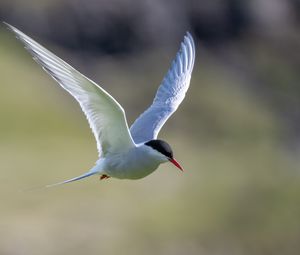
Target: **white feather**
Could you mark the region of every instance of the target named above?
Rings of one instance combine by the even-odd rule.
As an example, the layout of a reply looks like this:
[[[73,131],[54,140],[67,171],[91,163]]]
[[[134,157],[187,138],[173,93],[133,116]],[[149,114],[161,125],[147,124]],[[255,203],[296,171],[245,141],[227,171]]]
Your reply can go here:
[[[97,146],[99,155],[104,156],[108,153],[119,153],[127,150],[135,146],[129,131],[124,110],[118,102],[102,88],[79,72],[51,52],[17,29],[9,24],[5,23],[16,35],[18,39],[24,43],[26,49],[32,54],[34,59],[67,91],[78,101],[87,118],[97,142]]]
[[[130,129],[130,131],[135,143],[142,143],[154,139],[156,139],[160,130],[169,117],[176,111],[181,102],[182,102],[189,87],[191,75],[193,69],[195,57],[195,48],[192,36],[188,32],[181,45],[181,47],[174,60],[170,68],[157,91],[156,95],[152,104],[133,124]]]

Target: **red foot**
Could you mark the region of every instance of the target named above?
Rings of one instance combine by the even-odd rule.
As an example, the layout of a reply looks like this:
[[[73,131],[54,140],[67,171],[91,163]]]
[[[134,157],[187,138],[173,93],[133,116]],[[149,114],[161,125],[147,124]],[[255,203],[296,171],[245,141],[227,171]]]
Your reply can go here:
[[[100,180],[107,179],[111,177],[105,174],[104,174],[100,176]]]

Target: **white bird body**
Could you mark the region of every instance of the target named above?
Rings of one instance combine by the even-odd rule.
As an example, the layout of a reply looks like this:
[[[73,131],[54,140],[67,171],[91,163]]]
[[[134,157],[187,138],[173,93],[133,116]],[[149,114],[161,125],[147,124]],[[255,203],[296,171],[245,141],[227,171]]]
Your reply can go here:
[[[104,158],[100,157],[93,171],[97,171],[99,174],[103,174],[120,179],[139,179],[144,177],[150,174],[157,169],[160,164],[168,161],[167,159],[155,151],[151,147],[141,144],[132,148],[125,152],[121,153],[115,153],[111,154]]]
[[[91,170],[80,176],[58,183],[46,186],[48,187],[71,182],[93,175],[97,174],[101,175],[101,179],[112,177],[120,179],[140,179],[150,174],[157,169],[160,164],[169,161],[182,170],[182,168],[174,158],[171,147],[165,142],[157,139],[158,133],[166,121],[176,110],[184,98],[189,86],[195,58],[195,48],[193,40],[189,33],[185,36],[180,49],[168,72],[162,82],[151,105],[133,124],[129,131],[124,109],[113,97],[97,84],[86,77],[57,56],[11,25],[5,23],[24,44],[26,49],[32,54],[34,59],[41,65],[43,69],[77,100],[86,116],[95,137],[99,154],[99,158],[95,165]]]

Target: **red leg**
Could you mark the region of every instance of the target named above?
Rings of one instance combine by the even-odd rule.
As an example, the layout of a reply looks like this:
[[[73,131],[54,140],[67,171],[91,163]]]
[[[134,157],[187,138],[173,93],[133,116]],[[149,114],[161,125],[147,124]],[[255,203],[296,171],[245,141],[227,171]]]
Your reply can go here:
[[[100,176],[100,180],[107,179],[111,177],[105,174],[104,174]]]

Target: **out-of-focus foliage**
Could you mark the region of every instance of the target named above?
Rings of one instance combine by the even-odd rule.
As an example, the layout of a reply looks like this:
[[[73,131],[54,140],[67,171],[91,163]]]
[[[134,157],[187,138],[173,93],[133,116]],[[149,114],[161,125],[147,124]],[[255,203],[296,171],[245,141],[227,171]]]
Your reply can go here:
[[[73,254],[235,254],[239,255],[262,254],[299,254],[300,223],[299,120],[300,116],[299,61],[299,1],[270,0],[240,1],[231,0],[223,1],[103,1],[95,0],[33,1],[1,0],[0,5],[0,18],[20,28],[100,84],[125,107],[129,124],[149,105],[160,82],[174,56],[185,31],[189,30],[195,38],[197,46],[197,59],[189,91],[183,104],[162,130],[159,137],[171,143],[176,157],[187,170],[182,174],[167,163],[145,179],[137,181],[108,180],[100,182],[95,178],[53,189],[24,191],[29,188],[54,182],[78,175],[87,170],[97,158],[96,146],[84,116],[76,102],[42,71],[16,39],[2,26],[0,30],[0,170],[0,254]]]

